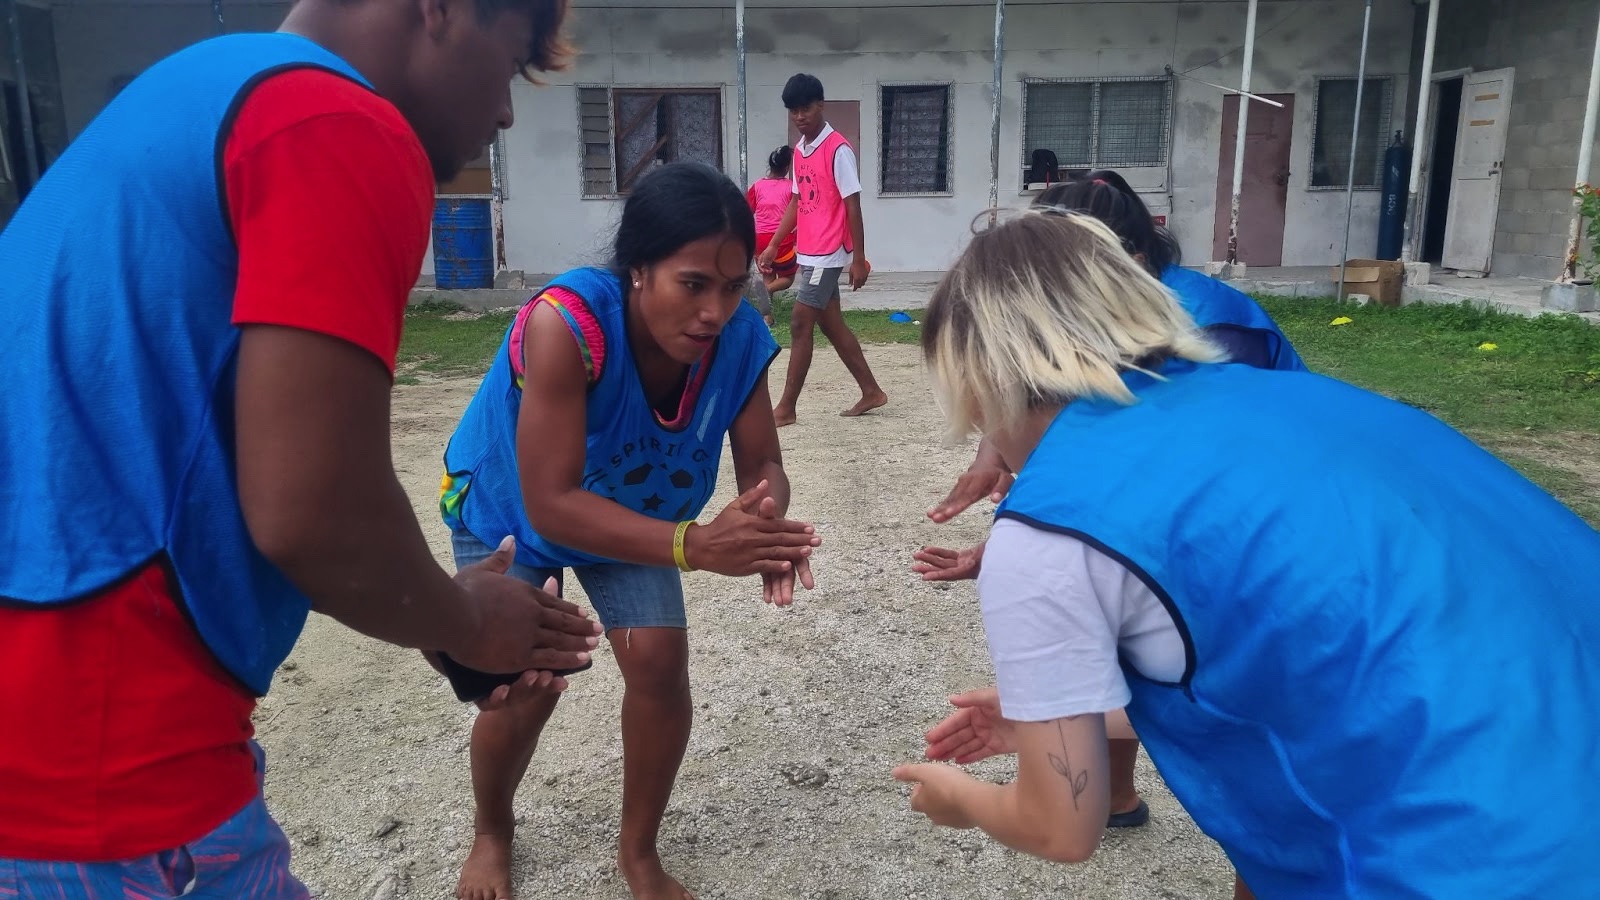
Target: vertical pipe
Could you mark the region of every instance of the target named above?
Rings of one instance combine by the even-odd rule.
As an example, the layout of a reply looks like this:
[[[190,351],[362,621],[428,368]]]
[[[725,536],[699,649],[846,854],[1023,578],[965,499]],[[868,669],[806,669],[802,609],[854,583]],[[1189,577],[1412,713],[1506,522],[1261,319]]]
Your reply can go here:
[[[1246,34],[1243,56],[1236,133],[1226,261],[1230,266],[1238,263],[1238,231],[1249,107],[1257,22],[1258,0],[1249,0],[1247,15]]]
[[[739,184],[741,188],[748,188],[750,181],[748,169],[747,85],[746,62],[746,28],[745,23],[746,5],[745,0],[735,0],[737,92],[738,150],[739,168]]]
[[[1428,121],[1432,96],[1432,73],[1435,55],[1439,6],[1440,0],[1429,0],[1429,6],[1416,118],[1411,142],[1412,156],[1408,184],[1407,204],[1403,224],[1404,237],[1402,260],[1409,263],[1415,260],[1415,243],[1418,227],[1420,185],[1425,150],[1431,147],[1431,143],[1424,134]]]
[[[1584,116],[1575,185],[1582,186],[1589,180],[1597,127],[1597,120],[1600,116],[1600,29],[1598,27],[1588,86],[1586,111]],[[1570,281],[1575,277],[1577,269],[1577,259],[1581,243],[1581,219],[1577,212],[1579,198],[1573,197],[1574,209],[1569,231],[1567,261],[1561,280]]]
[[[989,196],[990,224],[995,225],[999,203],[999,184],[1001,155],[1000,151],[1003,75],[1005,0],[995,0],[994,56],[991,119],[991,175]]]
[[[495,273],[497,276],[507,268],[504,235],[502,162],[501,143],[505,132],[500,132],[489,146],[489,164],[491,175],[491,195],[492,237],[494,244]]]
[[[10,48],[15,74],[19,104],[18,112],[21,123],[24,151],[22,164],[29,188],[39,180],[42,160],[38,160],[28,78],[26,72],[19,14],[16,0],[0,0],[5,6],[6,21],[10,34]]]
[[[1358,69],[1347,183],[1347,210],[1338,286],[1336,298],[1342,300],[1345,295],[1345,276],[1349,253],[1350,233],[1353,214],[1353,186],[1357,154],[1359,145],[1362,106],[1372,5],[1372,0],[1365,0],[1360,58]]]

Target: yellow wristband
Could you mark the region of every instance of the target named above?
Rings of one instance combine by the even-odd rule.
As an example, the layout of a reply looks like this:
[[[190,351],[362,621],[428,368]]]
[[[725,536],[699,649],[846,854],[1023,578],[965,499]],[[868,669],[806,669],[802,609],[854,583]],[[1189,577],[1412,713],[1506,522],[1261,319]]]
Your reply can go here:
[[[676,528],[673,541],[673,555],[675,563],[681,572],[688,572],[693,571],[686,558],[685,551],[686,535],[690,527],[696,523],[692,521],[679,522]]]

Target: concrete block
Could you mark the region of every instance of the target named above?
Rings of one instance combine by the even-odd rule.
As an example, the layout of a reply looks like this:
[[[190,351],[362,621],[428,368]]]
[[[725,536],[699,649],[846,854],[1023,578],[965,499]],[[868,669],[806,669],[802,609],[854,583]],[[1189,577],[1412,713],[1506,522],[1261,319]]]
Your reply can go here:
[[[1570,122],[1558,121],[1551,121],[1538,125],[1535,129],[1535,140],[1542,146],[1553,148],[1571,145],[1574,149],[1571,155],[1576,159],[1576,146],[1581,135],[1581,127]]]
[[[1410,286],[1426,286],[1431,282],[1432,272],[1432,266],[1424,262],[1405,263],[1405,285]]]
[[[1502,175],[1502,191],[1523,191],[1529,187],[1530,175],[1530,170],[1524,166],[1515,168],[1507,168]]]
[[[1574,183],[1576,162],[1571,167],[1540,166],[1531,169],[1529,183],[1530,189],[1537,191],[1555,191],[1570,190]]]
[[[1591,283],[1557,282],[1546,286],[1541,293],[1541,305],[1546,308],[1567,312],[1593,312],[1600,308],[1595,285]]]

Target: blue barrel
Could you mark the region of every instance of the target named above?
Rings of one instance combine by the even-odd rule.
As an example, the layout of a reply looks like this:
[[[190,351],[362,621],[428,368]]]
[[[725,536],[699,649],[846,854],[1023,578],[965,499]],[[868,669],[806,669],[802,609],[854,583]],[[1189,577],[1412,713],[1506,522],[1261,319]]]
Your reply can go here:
[[[433,221],[435,284],[440,289],[477,289],[493,287],[495,270],[490,200],[484,199],[441,198],[437,201]]]
[[[1406,183],[1410,159],[1409,150],[1403,140],[1402,133],[1397,131],[1385,155],[1382,188],[1382,202],[1380,210],[1377,260],[1398,260],[1402,251],[1405,212],[1408,201]]]

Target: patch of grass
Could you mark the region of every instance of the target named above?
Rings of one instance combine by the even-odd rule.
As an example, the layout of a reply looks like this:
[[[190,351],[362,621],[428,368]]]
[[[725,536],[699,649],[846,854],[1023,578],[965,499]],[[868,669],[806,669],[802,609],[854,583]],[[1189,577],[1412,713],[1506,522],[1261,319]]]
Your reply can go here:
[[[1600,429],[1600,377],[1584,374],[1600,369],[1600,330],[1578,317],[1550,315],[1530,318],[1469,306],[1416,305],[1394,308],[1340,302],[1263,297],[1259,299],[1314,370],[1379,392],[1428,411],[1460,429],[1477,433]],[[1331,320],[1343,316],[1353,320],[1349,325],[1331,326]],[[1495,350],[1478,349],[1486,343],[1495,344]]]
[[[846,310],[842,311],[845,321],[863,344],[915,344],[920,342],[921,325],[889,321],[893,310]],[[784,292],[773,298],[775,322],[774,334],[781,346],[787,348],[790,343],[789,321],[794,303],[791,292]],[[819,329],[814,333],[818,348],[831,346]],[[921,310],[905,310],[915,319],[921,319]]]
[[[514,315],[513,310],[478,314],[466,311],[453,304],[428,303],[408,307],[397,367],[404,372],[425,372],[439,374],[480,374],[487,370]]]

